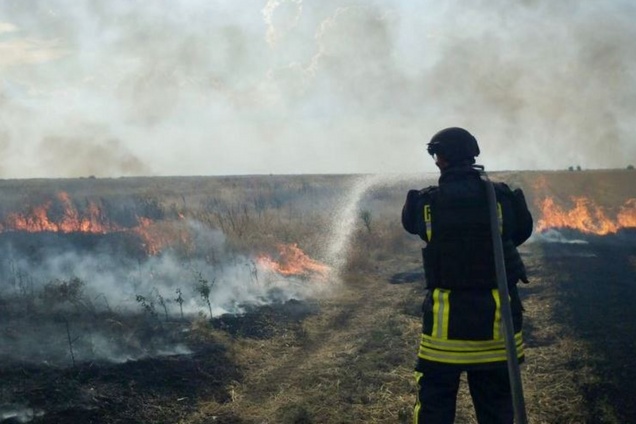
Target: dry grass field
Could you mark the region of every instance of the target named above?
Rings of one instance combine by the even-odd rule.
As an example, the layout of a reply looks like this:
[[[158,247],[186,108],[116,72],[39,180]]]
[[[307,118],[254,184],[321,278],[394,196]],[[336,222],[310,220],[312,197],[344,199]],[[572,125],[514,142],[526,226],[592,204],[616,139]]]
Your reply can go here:
[[[40,353],[22,357],[8,348],[0,349],[0,423],[267,423],[278,424],[411,423],[415,389],[412,375],[421,324],[420,307],[424,292],[418,240],[403,233],[399,216],[406,189],[430,183],[430,177],[378,184],[361,197],[339,277],[302,278],[298,284],[320,287],[297,299],[267,297],[240,307],[240,312],[208,315],[206,303],[188,287],[193,284],[212,283],[211,304],[216,303],[213,278],[226,276],[228,267],[241,279],[253,278],[231,268],[244,257],[258,258],[257,253],[274,252],[278,244],[297,244],[310,258],[326,263],[338,208],[350,198],[357,176],[267,176],[259,177],[0,181],[0,217],[5,227],[0,242],[18,247],[11,252],[37,260],[50,253],[39,233],[20,234],[5,229],[12,213],[23,212],[62,191],[70,195],[80,216],[92,201],[109,210],[110,224],[124,227],[128,214],[155,220],[149,228],[164,232],[184,221],[199,223],[190,233],[220,232],[225,236],[222,247],[186,242],[175,244],[173,255],[182,262],[203,264],[198,277],[178,284],[195,308],[182,319],[175,301],[162,308],[154,296],[170,297],[157,282],[151,295],[144,284],[132,284],[145,299],[129,309],[118,309],[112,294],[108,309],[94,300],[88,308],[84,296],[69,296],[68,285],[49,285],[49,290],[68,290],[56,303],[40,293],[47,281],[38,282],[33,270],[25,270],[18,283],[5,256],[0,306],[0,341],[18,346],[27,327],[58,328],[60,334],[40,339],[59,348],[27,347]],[[598,237],[565,230],[561,242],[535,238],[520,250],[529,269],[531,283],[520,290],[525,308],[526,363],[522,367],[530,423],[627,423],[636,421],[636,365],[632,353],[636,346],[636,235],[628,230]],[[565,208],[572,206],[572,197],[588,196],[612,217],[629,198],[636,198],[636,173],[626,171],[501,173],[495,177],[524,188],[536,218],[541,199],[551,195]],[[64,319],[79,336],[92,331],[144,354],[124,362],[95,356],[76,341],[79,356],[74,366],[69,361]],[[127,247],[134,239],[101,238],[96,242],[78,241],[65,234],[64,243],[74,250],[104,253],[103,243]],[[460,390],[457,423],[476,423],[465,383]],[[134,249],[141,279],[158,278],[160,267],[144,268],[144,253]],[[188,349],[164,354],[160,347],[180,345]],[[44,358],[54,351],[56,360]],[[54,201],[49,216],[56,214]]]

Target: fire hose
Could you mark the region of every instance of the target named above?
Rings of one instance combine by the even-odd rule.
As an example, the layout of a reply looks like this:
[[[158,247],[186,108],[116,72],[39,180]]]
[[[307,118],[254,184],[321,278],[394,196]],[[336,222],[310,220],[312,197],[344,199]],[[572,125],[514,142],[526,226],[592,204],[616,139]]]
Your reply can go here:
[[[503,322],[504,336],[507,359],[507,363],[516,424],[528,424],[521,376],[515,340],[506,271],[505,267],[503,247],[499,222],[499,216],[494,186],[482,166],[475,166],[480,170],[482,178],[485,184],[489,209],[491,231],[494,253],[497,282],[501,308],[501,315]]]

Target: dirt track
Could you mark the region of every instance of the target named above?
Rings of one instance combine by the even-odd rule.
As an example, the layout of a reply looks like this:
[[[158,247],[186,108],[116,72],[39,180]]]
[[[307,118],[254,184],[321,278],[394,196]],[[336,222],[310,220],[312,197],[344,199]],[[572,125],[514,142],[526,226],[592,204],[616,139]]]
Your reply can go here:
[[[305,321],[306,338],[302,343],[285,346],[282,340],[243,341],[235,353],[246,378],[235,390],[234,401],[226,404],[202,402],[201,409],[185,422],[202,423],[214,416],[237,415],[247,422],[324,423],[375,422],[381,423],[410,422],[413,399],[412,368],[420,328],[419,305],[422,294],[418,258],[411,257],[388,261],[382,267],[384,272],[348,281],[336,298],[322,303],[321,312]],[[590,245],[551,245],[533,244],[523,249],[533,282],[521,289],[526,313],[527,360],[523,370],[530,423],[631,423],[636,417],[633,404],[628,400],[636,391],[632,353],[635,343],[633,298],[636,294],[634,252],[624,246]],[[467,389],[463,383],[458,409],[457,423],[476,423]],[[608,271],[608,267],[614,260],[620,265]],[[607,290],[604,297],[598,291],[601,286]]]

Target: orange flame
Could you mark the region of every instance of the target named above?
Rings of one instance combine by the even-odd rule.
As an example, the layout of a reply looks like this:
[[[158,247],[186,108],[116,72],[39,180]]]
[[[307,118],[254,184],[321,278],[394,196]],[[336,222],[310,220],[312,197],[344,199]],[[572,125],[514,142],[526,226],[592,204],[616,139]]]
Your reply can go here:
[[[629,228],[636,228],[636,199],[629,199],[624,205],[621,209],[617,217],[618,224],[622,227]]]
[[[42,232],[104,234],[119,232],[132,232],[138,236],[147,254],[156,255],[169,246],[173,246],[179,243],[183,246],[189,246],[189,233],[183,228],[176,228],[165,222],[160,224],[146,217],[137,217],[137,225],[130,228],[122,227],[110,221],[106,212],[100,205],[94,202],[89,202],[84,213],[78,210],[67,193],[61,192],[56,195],[56,202],[48,201],[40,205],[32,207],[27,213],[12,213],[8,215],[4,223],[0,223],[0,232],[11,231],[20,231],[33,233]],[[62,210],[56,213],[58,207]],[[179,218],[184,219],[180,214]]]
[[[189,231],[181,226],[175,226],[168,222],[156,222],[147,218],[139,217],[138,219],[139,225],[130,230],[141,238],[144,249],[150,255],[157,255],[168,247],[179,245],[190,249],[191,247]]]
[[[603,235],[614,234],[622,229],[631,228],[636,228],[636,199],[629,199],[621,208],[615,220],[611,219],[606,213],[604,209],[588,198],[583,197],[571,198],[574,203],[574,207],[568,210],[556,204],[552,197],[547,197],[540,203],[539,208],[542,214],[541,218],[537,221],[537,231],[542,232],[552,229],[572,229],[584,233],[598,235]]]
[[[4,230],[22,231],[29,232],[43,232],[45,231],[63,233],[81,232],[95,234],[104,234],[121,230],[117,226],[110,222],[102,212],[102,209],[95,203],[89,202],[86,213],[81,214],[73,204],[68,194],[64,192],[61,192],[56,195],[59,204],[62,208],[61,216],[56,220],[52,219],[50,211],[53,204],[52,200],[31,208],[30,213],[26,214],[14,213],[10,214],[7,218],[4,226]]]
[[[321,276],[325,276],[330,271],[330,267],[315,260],[306,255],[296,244],[285,245],[284,243],[277,246],[278,254],[278,261],[267,255],[261,255],[257,257],[257,261],[260,266],[270,271],[286,276],[308,276],[312,274],[317,274]]]

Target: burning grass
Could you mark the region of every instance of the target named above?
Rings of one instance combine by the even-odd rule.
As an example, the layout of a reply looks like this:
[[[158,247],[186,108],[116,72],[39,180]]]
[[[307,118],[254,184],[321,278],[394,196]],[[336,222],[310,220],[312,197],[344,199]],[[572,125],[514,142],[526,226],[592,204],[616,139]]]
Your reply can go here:
[[[286,245],[280,243],[277,247],[278,254],[277,259],[265,254],[258,255],[257,261],[260,266],[270,272],[277,273],[284,276],[305,276],[310,277],[318,275],[325,279],[331,269],[330,267],[315,260],[306,255],[296,244]]]
[[[0,370],[0,405],[11,405],[11,410],[0,408],[0,416],[17,413],[37,422],[118,422],[121,417],[138,422],[173,422],[191,412],[201,396],[223,403],[233,399],[232,384],[242,378],[233,363],[233,339],[254,337],[263,340],[281,337],[303,340],[302,320],[316,312],[312,307],[287,300],[304,297],[320,288],[313,282],[325,279],[329,268],[302,251],[298,244],[284,245],[279,239],[308,240],[300,234],[276,234],[279,229],[303,228],[294,223],[296,211],[287,205],[258,203],[238,208],[231,202],[204,203],[193,209],[178,207],[145,197],[132,197],[115,203],[101,198],[81,198],[62,191],[52,198],[32,203],[7,212],[7,206],[1,207],[0,248],[7,253],[0,262],[0,318],[0,357],[4,363]],[[225,414],[214,421],[239,422],[234,414]],[[30,384],[17,384],[27,375]],[[224,313],[210,322],[202,319]],[[266,256],[261,253],[274,251],[276,255]]]
[[[105,188],[113,182],[94,181],[75,182],[52,192],[67,191],[74,209],[64,208],[64,198],[52,198],[45,216],[59,227],[41,233],[12,230],[0,234],[0,242],[14,246],[12,261],[8,254],[0,263],[5,272],[0,307],[3,340],[37,330],[47,333],[36,361],[3,361],[0,367],[0,404],[32,412],[33,422],[179,422],[183,424],[275,422],[279,423],[410,422],[414,395],[412,369],[421,327],[420,306],[422,298],[419,241],[404,234],[399,223],[399,211],[406,187],[387,187],[370,192],[361,202],[361,215],[342,271],[343,285],[332,284],[324,253],[334,202],[343,182],[333,177],[254,178],[162,180],[162,196],[136,187],[141,181],[119,181],[118,202],[85,190],[90,184]],[[550,244],[541,240],[522,251],[531,271],[532,285],[522,288],[526,310],[527,361],[523,368],[530,418],[533,423],[628,422],[634,415],[628,401],[636,377],[609,359],[615,352],[632,352],[634,338],[614,338],[618,334],[631,334],[634,263],[636,254],[624,255],[628,234],[597,236],[565,229],[588,244]],[[31,263],[71,250],[82,253],[50,269],[60,271],[89,257],[96,259],[79,280],[98,286],[105,295],[80,290],[66,273],[41,280]],[[613,193],[609,202],[592,187],[587,194],[595,201],[585,204],[592,219],[598,219],[597,208],[615,225],[632,226],[619,212],[632,210],[636,193]],[[600,338],[596,325],[609,315],[591,304],[608,275],[614,283],[606,298],[623,321],[613,320],[606,338]],[[560,191],[571,182],[547,176],[541,193],[529,196],[531,202],[553,196],[565,219],[569,219],[568,197]],[[115,340],[125,341],[129,356],[119,363],[106,362],[94,354],[100,332],[112,347]],[[458,422],[476,422],[465,383],[460,392]],[[105,275],[114,275],[117,288],[125,287],[130,304],[124,309]],[[29,214],[30,208],[0,206],[4,226],[11,213]],[[116,224],[117,232],[98,233],[93,222]],[[159,248],[152,251],[135,232],[142,228]],[[602,268],[622,257],[620,270],[608,274]],[[100,218],[91,219],[90,201],[101,207]],[[68,228],[71,218],[92,224]],[[74,368],[69,351],[69,338],[77,356]],[[47,347],[56,345],[58,354],[54,362]],[[620,354],[621,362],[631,365],[628,355]],[[186,228],[187,240],[182,238],[178,228]],[[188,351],[164,349],[183,345]],[[310,294],[311,301],[293,300]],[[585,268],[585,279],[576,275]],[[16,261],[16,254],[30,261]]]
[[[97,200],[85,199],[83,207],[79,208],[67,192],[60,191],[51,199],[41,204],[27,205],[24,212],[10,212],[0,225],[0,233],[12,232],[99,235],[122,233],[127,233],[139,238],[139,244],[148,255],[156,255],[169,247],[177,247],[181,249],[192,249],[191,235],[187,227],[174,222],[184,219],[184,215],[176,212],[176,220],[158,221],[149,217],[132,213],[132,221],[125,225],[116,222],[110,215],[107,208],[102,201]]]
[[[628,199],[620,208],[615,218],[610,218],[605,210],[589,198],[582,197],[572,198],[574,206],[570,209],[566,209],[556,204],[554,198],[548,196],[539,204],[540,216],[536,228],[540,233],[552,229],[566,229],[578,231],[585,234],[603,235],[614,234],[626,229],[636,229],[636,199]]]

